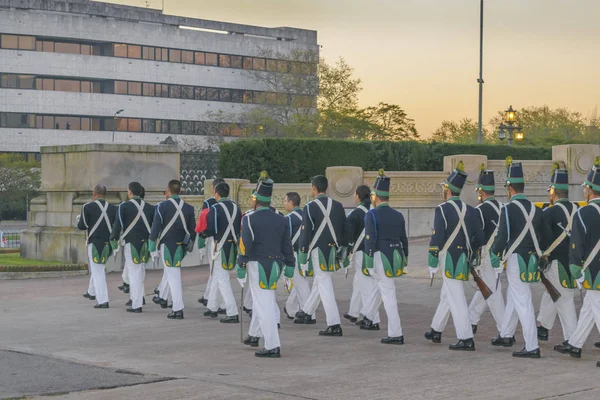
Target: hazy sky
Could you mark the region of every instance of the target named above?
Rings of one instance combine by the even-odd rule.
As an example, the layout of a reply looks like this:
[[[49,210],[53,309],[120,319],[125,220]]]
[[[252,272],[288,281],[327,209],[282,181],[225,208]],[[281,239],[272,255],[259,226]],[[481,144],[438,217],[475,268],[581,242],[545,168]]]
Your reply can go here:
[[[355,69],[355,74],[362,79],[364,89],[360,96],[361,107],[383,101],[401,105],[415,121],[422,136],[429,136],[445,119],[456,120],[466,117],[477,119],[479,30],[479,0],[164,0],[165,13],[271,27],[286,26],[317,30],[323,56],[331,63],[341,56]],[[546,104],[552,107],[566,107],[589,116],[600,102],[600,0],[485,0],[484,31],[484,124],[498,111],[512,104],[514,108]],[[114,0],[118,3],[145,6],[145,0]],[[149,0],[151,7],[160,8],[162,0]]]

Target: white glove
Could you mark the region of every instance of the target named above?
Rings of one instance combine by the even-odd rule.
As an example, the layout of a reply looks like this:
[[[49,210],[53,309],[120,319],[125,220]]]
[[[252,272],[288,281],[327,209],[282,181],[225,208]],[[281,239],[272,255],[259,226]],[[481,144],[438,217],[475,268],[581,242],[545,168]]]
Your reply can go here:
[[[435,273],[437,273],[439,268],[433,268],[429,267],[429,271],[430,277],[431,278],[433,277]]]
[[[81,216],[80,214],[76,216],[76,222],[79,223]]]
[[[150,255],[152,259],[152,261],[156,261],[154,260],[158,258],[158,251],[153,251],[155,252],[151,252]]]
[[[206,255],[206,246],[205,248],[199,249],[199,254],[200,260],[201,262]]]
[[[583,288],[583,283],[585,280],[585,275],[583,275],[578,279],[576,280],[578,288],[580,289]]]
[[[409,271],[408,267],[405,267],[403,271],[404,271],[404,274],[407,274]]]
[[[304,264],[300,264],[300,267],[302,271],[306,274],[308,271],[308,263]]]
[[[502,274],[503,270],[503,268],[501,267],[497,268],[494,268],[494,270],[496,278],[497,278]]]
[[[241,287],[244,288],[245,284],[247,281],[247,274],[243,279],[237,278],[238,281]]]

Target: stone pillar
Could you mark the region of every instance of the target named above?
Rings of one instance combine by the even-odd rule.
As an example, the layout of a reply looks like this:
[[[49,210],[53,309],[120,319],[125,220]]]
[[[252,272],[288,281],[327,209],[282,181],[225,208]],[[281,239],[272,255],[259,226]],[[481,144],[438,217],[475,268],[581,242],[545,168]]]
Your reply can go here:
[[[341,202],[344,207],[355,207],[354,196],[357,187],[363,184],[363,171],[361,167],[356,167],[341,166],[337,167],[330,167],[326,168],[326,175],[329,184],[327,194],[333,199]]]
[[[42,163],[40,196],[32,200],[28,229],[23,232],[21,238],[21,256],[25,258],[72,263],[87,263],[84,232],[76,229],[76,218],[80,213],[82,205],[92,200],[92,189],[97,184],[104,184],[108,191],[106,200],[115,205],[127,200],[128,183],[138,180],[145,188],[147,201],[153,204],[165,199],[164,192],[170,179],[179,179],[179,150],[177,146],[161,145],[87,144],[85,145],[51,146],[41,148]],[[121,251],[115,264],[112,256],[106,270],[120,270],[122,266]]]
[[[565,145],[552,146],[552,160],[555,162],[564,163],[565,167],[568,171],[570,188],[569,195],[571,201],[583,201],[583,191],[581,187],[597,156],[600,156],[600,145],[596,144],[569,144]]]
[[[487,156],[481,155],[462,155],[444,156],[444,172],[450,174],[454,168],[455,168],[459,161],[463,161],[465,167],[465,171],[468,175],[467,179],[461,194],[461,199],[470,205],[474,206],[478,204],[477,195],[475,191],[482,163],[487,170]],[[498,184],[498,180],[496,176],[496,184]]]

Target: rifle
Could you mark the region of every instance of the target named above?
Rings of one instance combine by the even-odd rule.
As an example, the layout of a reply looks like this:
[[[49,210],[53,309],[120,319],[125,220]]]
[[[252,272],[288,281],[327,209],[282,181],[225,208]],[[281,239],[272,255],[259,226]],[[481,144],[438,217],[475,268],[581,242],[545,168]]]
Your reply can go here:
[[[553,285],[546,277],[542,271],[540,271],[541,282],[545,287],[553,302],[555,303],[560,299],[561,295]]]
[[[485,300],[492,296],[493,292],[491,290],[479,275],[476,270],[472,265],[470,268],[471,275],[472,273],[473,278]]]

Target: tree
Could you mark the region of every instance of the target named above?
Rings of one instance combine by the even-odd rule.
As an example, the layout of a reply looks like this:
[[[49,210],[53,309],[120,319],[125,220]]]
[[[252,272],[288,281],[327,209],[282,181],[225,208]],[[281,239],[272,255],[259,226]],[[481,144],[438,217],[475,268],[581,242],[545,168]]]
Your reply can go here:
[[[404,110],[398,105],[381,102],[376,106],[368,107],[363,111],[366,118],[376,129],[369,133],[368,138],[372,140],[419,140],[419,135],[414,124],[414,120],[409,118]]]
[[[445,142],[466,144],[477,143],[478,139],[478,123],[469,118],[464,118],[458,122],[454,121],[443,121],[440,127],[433,132],[432,140],[440,142]],[[494,142],[496,140],[491,137],[488,131],[484,128],[482,132],[486,143]]]
[[[0,154],[0,218],[24,218],[27,210],[27,199],[30,199],[36,195],[40,186],[40,164],[34,161],[27,161],[24,156],[13,154]]]
[[[336,63],[332,65],[327,64],[322,57],[319,62],[319,88],[318,107],[322,110],[356,110],[358,107],[358,95],[362,88],[362,82],[360,78],[353,78],[354,69],[349,66],[344,59],[340,57]]]

